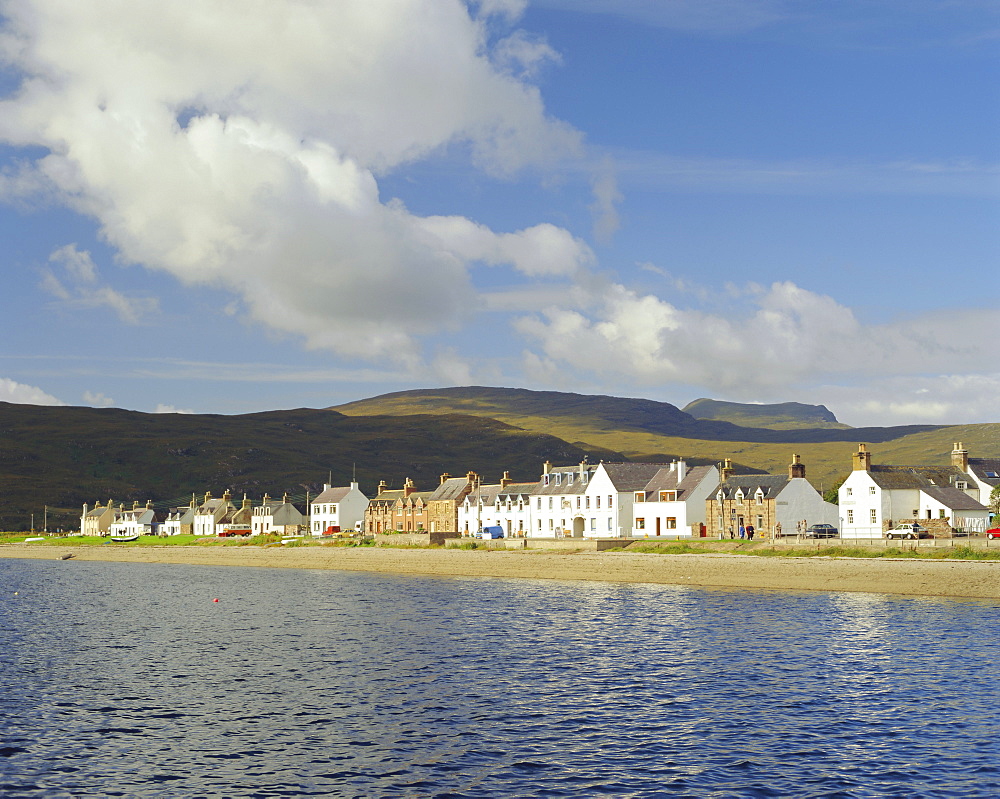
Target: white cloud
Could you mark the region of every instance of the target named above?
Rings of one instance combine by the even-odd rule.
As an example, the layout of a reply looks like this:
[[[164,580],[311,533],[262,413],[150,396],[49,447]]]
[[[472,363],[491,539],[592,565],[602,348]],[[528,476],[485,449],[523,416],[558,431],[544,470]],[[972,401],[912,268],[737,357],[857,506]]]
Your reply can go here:
[[[994,362],[991,344],[958,333],[953,315],[943,313],[873,324],[861,323],[850,309],[826,296],[807,291],[787,281],[767,287],[746,286],[728,311],[707,312],[683,309],[652,295],[641,295],[618,284],[595,288],[588,308],[552,307],[540,315],[523,317],[517,324],[522,333],[536,342],[547,360],[566,369],[598,374],[605,382],[615,376],[642,384],[687,383],[741,400],[775,396],[784,398],[808,385],[839,377],[851,382],[962,372],[984,375]],[[963,317],[963,329],[994,329],[1000,321],[1000,311],[969,309]],[[920,401],[936,415],[940,409],[929,396]],[[531,369],[538,371],[539,361],[532,358]]]
[[[0,378],[0,401],[9,403],[54,406],[62,406],[67,404],[37,387],[20,383],[8,378]]]
[[[547,116],[537,88],[493,64],[484,20],[473,18],[461,0],[347,0],[333,4],[269,0],[237,5],[219,0],[162,4],[98,0],[11,0],[4,6],[8,24],[0,46],[14,66],[28,76],[18,94],[0,105],[0,141],[46,148],[50,154],[36,161],[37,173],[67,205],[98,220],[103,237],[120,252],[122,260],[169,272],[187,284],[226,287],[238,295],[251,319],[302,336],[307,346],[380,360],[412,363],[419,355],[418,337],[461,325],[477,304],[467,261],[510,262],[527,274],[568,273],[587,253],[585,246],[561,229],[544,224],[513,233],[497,233],[457,218],[450,230],[379,197],[378,176],[454,144],[467,146],[476,165],[493,174],[508,175],[528,165],[546,165],[581,152],[579,132]],[[502,46],[502,58],[518,60],[523,74],[553,56],[538,39],[512,34]],[[82,295],[127,317],[130,306],[108,288]],[[480,14],[517,18],[523,3],[481,3]],[[62,280],[52,277],[45,286],[57,296],[82,298]],[[479,231],[470,254],[467,240],[470,229]]]
[[[62,275],[58,276],[51,268],[43,270],[41,284],[42,288],[68,305],[83,308],[94,308],[107,307],[112,309],[122,321],[136,325],[145,316],[155,311],[159,305],[154,298],[129,297],[108,286],[98,285],[98,272],[89,252],[77,250],[76,245],[71,244],[62,247],[52,252],[49,257],[49,264],[61,266]]]
[[[86,404],[97,407],[112,407],[114,404],[114,400],[100,392],[85,391],[83,395],[83,399]]]
[[[160,414],[165,414],[169,413],[174,414],[193,414],[194,410],[179,409],[172,405],[160,403],[156,407],[153,413]]]

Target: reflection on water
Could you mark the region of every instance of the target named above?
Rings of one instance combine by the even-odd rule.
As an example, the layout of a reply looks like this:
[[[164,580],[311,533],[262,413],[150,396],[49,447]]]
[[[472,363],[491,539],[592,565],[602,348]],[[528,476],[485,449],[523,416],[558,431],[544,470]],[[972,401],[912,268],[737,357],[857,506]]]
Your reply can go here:
[[[543,581],[420,578],[313,571],[0,560],[0,796],[498,796],[987,796],[1000,794],[1000,761],[996,745],[1000,610],[991,602]]]

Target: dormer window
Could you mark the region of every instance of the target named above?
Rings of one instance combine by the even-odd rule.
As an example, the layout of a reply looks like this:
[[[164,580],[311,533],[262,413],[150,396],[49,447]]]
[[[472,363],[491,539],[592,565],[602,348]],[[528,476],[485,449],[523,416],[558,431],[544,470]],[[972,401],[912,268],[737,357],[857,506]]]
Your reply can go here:
[[[645,492],[635,492],[634,497],[634,501],[638,503],[645,501]]]
[[[548,486],[550,485],[550,475],[546,474],[543,478],[543,485],[547,487]]]
[[[573,484],[574,480],[574,475],[571,471],[570,473],[567,473],[567,485],[569,485]]]
[[[561,481],[562,475],[561,473],[557,473],[555,477],[557,477],[555,481],[556,485],[561,485],[562,479]]]
[[[968,486],[967,482],[963,481],[957,481],[956,484],[956,488],[960,490],[967,490]]]
[[[743,504],[744,496],[742,489],[738,489],[735,495],[735,499],[737,504]]]

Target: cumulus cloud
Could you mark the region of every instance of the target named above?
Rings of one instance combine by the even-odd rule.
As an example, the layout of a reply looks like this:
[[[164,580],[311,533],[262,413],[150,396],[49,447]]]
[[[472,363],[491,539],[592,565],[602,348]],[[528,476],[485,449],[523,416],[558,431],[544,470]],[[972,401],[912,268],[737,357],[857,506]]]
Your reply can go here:
[[[63,246],[49,255],[49,263],[54,267],[61,267],[59,275],[53,268],[43,269],[42,288],[69,305],[84,308],[107,307],[114,311],[123,322],[137,324],[143,317],[157,309],[159,303],[153,298],[129,297],[108,286],[99,284],[98,271],[89,252],[78,250],[74,244]]]
[[[96,407],[112,407],[114,404],[114,400],[100,392],[85,391],[83,394],[83,399],[86,404]]]
[[[62,406],[67,404],[37,387],[20,383],[8,378],[0,378],[0,401],[9,403],[56,406]]]
[[[18,183],[41,180],[69,206],[98,220],[102,236],[119,251],[122,261],[169,272],[186,284],[219,286],[237,293],[249,316],[276,329],[302,336],[308,346],[403,363],[419,356],[419,336],[459,326],[477,304],[468,262],[511,263],[526,274],[567,273],[589,256],[585,247],[565,231],[545,224],[514,233],[494,233],[466,219],[426,220],[379,196],[378,176],[455,144],[467,148],[478,168],[502,176],[580,153],[580,133],[546,114],[539,91],[523,77],[553,55],[541,41],[515,34],[504,40],[495,63],[488,45],[487,16],[518,17],[524,3],[485,1],[474,18],[461,0],[350,0],[327,5],[300,0],[263,0],[237,5],[221,0],[159,4],[119,0],[8,0],[0,52],[25,78],[18,92],[0,104],[0,141],[48,151]],[[46,286],[58,296],[101,302],[127,315],[126,305],[109,292],[82,294],[54,277]]]
[[[673,383],[698,384],[728,397],[745,400],[781,395],[831,376],[854,380],[962,372],[979,373],[992,357],[988,343],[957,333],[953,317],[944,313],[872,324],[861,323],[850,309],[825,296],[801,288],[790,282],[779,282],[767,287],[751,285],[741,289],[728,312],[682,309],[658,297],[636,292],[620,285],[608,285],[592,295],[590,308],[551,307],[542,313],[520,318],[518,325],[523,334],[536,341],[548,363],[608,376],[617,374],[650,385]],[[1000,312],[969,310],[963,322],[973,329],[993,329],[1000,320]],[[542,363],[533,356],[528,367],[537,373]]]
[[[156,407],[153,412],[157,414],[193,414],[194,410],[180,409],[172,405],[160,403]]]

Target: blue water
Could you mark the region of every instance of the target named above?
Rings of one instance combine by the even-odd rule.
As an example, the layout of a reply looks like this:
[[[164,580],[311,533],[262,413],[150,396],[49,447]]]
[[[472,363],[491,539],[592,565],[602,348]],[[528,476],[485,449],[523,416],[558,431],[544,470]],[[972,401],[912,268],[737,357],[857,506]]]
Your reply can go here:
[[[1000,797],[1000,608],[996,602],[542,581],[416,578],[317,571],[0,559],[0,797],[68,796],[201,797],[355,796]]]

